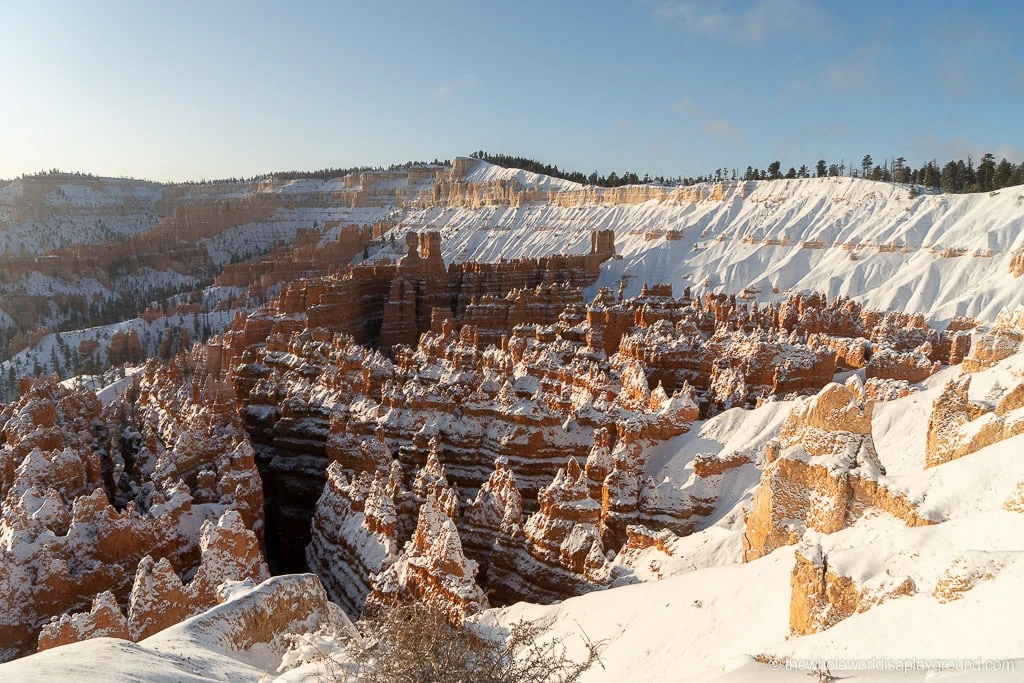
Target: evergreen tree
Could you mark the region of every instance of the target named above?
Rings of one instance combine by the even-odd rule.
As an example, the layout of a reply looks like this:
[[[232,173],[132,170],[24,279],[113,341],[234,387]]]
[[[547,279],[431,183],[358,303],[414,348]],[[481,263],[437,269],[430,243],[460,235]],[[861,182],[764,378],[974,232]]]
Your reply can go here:
[[[870,154],[864,156],[861,163],[862,177],[868,177],[874,163],[872,158]]]
[[[977,189],[983,192],[987,192],[996,188],[995,180],[996,168],[995,157],[990,153],[986,153],[983,157],[981,162],[977,170]]]
[[[994,179],[993,184],[996,189],[1010,186],[1014,172],[1013,165],[1007,159],[1003,158],[996,167],[994,173]]]
[[[943,167],[940,177],[941,187],[944,193],[954,193],[959,192],[962,186],[961,171],[956,162],[950,161]]]

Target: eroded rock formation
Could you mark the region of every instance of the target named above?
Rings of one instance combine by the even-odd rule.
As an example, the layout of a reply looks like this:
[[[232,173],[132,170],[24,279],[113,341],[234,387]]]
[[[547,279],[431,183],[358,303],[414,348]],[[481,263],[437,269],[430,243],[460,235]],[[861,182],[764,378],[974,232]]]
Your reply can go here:
[[[913,594],[917,588],[911,577],[889,577],[885,583],[870,587],[860,585],[850,577],[841,574],[828,564],[828,558],[819,545],[810,544],[798,547],[795,553],[796,562],[791,577],[790,631],[794,635],[806,635],[826,630],[847,617],[890,599]]]
[[[971,401],[968,396],[971,380],[970,374],[965,374],[947,382],[938,398],[934,402],[928,425],[926,448],[926,466],[931,467],[972,453],[990,445],[1024,432],[1024,384],[1020,384],[1002,396],[997,402]]]
[[[565,469],[560,470],[550,485],[538,492],[539,508],[521,528],[515,525],[498,537],[498,546],[492,555],[488,577],[489,587],[499,601],[509,602],[518,599],[545,603],[607,587],[610,582],[610,572],[601,537],[601,504],[591,497],[586,476],[574,458]]]
[[[366,471],[360,472],[350,484],[339,463],[335,462],[328,467],[326,485],[317,505],[313,519],[312,540],[306,551],[308,567],[320,576],[332,600],[343,607],[348,614],[359,615],[371,588],[371,577],[383,571],[398,559],[400,550],[397,509],[393,499],[400,490],[395,483],[378,472],[374,476]]]
[[[257,539],[262,527],[262,501],[252,451],[236,417],[216,408],[217,391],[207,383],[185,384],[175,367],[160,369],[153,365],[131,397],[104,410],[93,393],[70,390],[49,379],[25,384],[22,399],[0,411],[3,441],[0,451],[0,494],[4,498],[0,555],[0,652],[5,660],[34,651],[40,630],[52,617],[88,609],[89,613],[55,625],[45,642],[65,641],[74,631],[114,629],[109,600],[103,597],[91,611],[95,596],[109,591],[119,605],[127,605],[137,567],[145,555],[164,559],[178,576],[196,569],[205,594],[241,561],[260,558]],[[241,529],[252,538],[247,555],[239,555],[239,543],[232,541],[218,562],[202,561],[218,544],[190,531],[224,515],[236,532]]]
[[[488,600],[476,582],[477,563],[465,557],[455,520],[458,514],[458,503],[451,489],[443,489],[438,495],[432,491],[420,509],[416,530],[397,560],[375,577],[373,589],[366,601],[365,610],[368,614],[376,614],[390,606],[407,601],[425,601],[436,606],[457,622],[488,607]]]
[[[129,607],[126,619],[111,592],[105,592],[95,598],[90,612],[55,617],[42,627],[38,643],[39,650],[94,637],[112,636],[132,640],[140,640],[217,604],[217,591],[222,583],[234,581],[263,581],[270,576],[261,554],[255,534],[244,526],[240,514],[230,509],[215,524],[208,520],[203,523],[199,541],[201,560],[194,577],[186,586],[165,557],[156,562],[147,554],[139,563],[128,601]]]
[[[764,469],[746,523],[744,538],[744,558],[749,561],[782,546],[796,543],[807,527],[827,534],[838,531],[861,515],[867,508],[881,508],[913,526],[931,523],[928,519],[918,514],[911,502],[886,488],[879,478],[884,472],[878,460],[871,435],[872,403],[863,401],[863,392],[855,381],[848,386],[831,383],[816,396],[797,406],[783,424],[778,439],[768,444]]]

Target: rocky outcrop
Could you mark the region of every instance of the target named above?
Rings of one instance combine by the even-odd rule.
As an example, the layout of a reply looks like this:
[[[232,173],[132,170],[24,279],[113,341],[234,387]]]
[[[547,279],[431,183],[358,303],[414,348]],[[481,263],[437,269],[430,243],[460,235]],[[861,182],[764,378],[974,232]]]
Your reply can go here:
[[[607,587],[610,582],[609,567],[601,537],[601,505],[590,496],[586,475],[575,460],[570,460],[566,468],[559,471],[552,483],[538,492],[538,511],[531,516],[522,528],[515,526],[498,537],[498,546],[492,554],[488,580],[489,588],[500,603],[518,600],[547,603]]]
[[[1003,567],[1003,562],[984,553],[976,552],[955,557],[936,582],[932,595],[941,603],[947,603],[962,599],[966,593],[974,588],[979,582],[993,579]]]
[[[568,283],[540,284],[531,289],[513,289],[503,296],[496,296],[487,292],[478,298],[474,296],[465,307],[461,319],[462,323],[473,327],[477,333],[476,344],[483,349],[492,344],[500,347],[503,338],[507,338],[514,327],[522,324],[555,325],[567,307],[583,305],[582,291]],[[460,295],[459,302],[465,301],[464,295]]]
[[[876,402],[895,400],[899,398],[902,398],[917,392],[917,388],[913,387],[907,380],[885,379],[881,379],[876,376],[867,380],[864,384],[864,390],[866,399]]]
[[[1024,338],[1024,308],[1018,308],[1012,312],[1004,310],[997,317],[995,322],[988,331],[981,336],[971,350],[970,356],[963,361],[963,369],[967,372],[976,372],[992,366],[1016,352]]]
[[[157,561],[147,554],[139,563],[130,595],[128,611],[129,635],[127,639],[138,641],[187,618],[192,612],[189,593],[181,579],[166,558],[161,558]],[[79,639],[100,636],[100,634],[79,633]]]
[[[358,616],[371,589],[372,577],[384,571],[398,559],[400,549],[398,525],[398,512],[394,502],[396,483],[379,472],[374,475],[362,471],[350,484],[339,463],[334,462],[327,469],[327,483],[317,504],[312,523],[312,541],[306,550],[307,565],[321,577],[329,596],[350,615]]]
[[[523,522],[523,501],[517,486],[515,475],[505,458],[495,460],[495,470],[479,489],[475,498],[467,504],[460,522],[460,534],[466,554],[478,563],[482,583],[486,584],[491,557],[500,536],[511,536],[517,527],[521,527]]]
[[[131,640],[128,622],[117,603],[113,593],[106,591],[94,597],[90,612],[62,616],[59,620],[51,622],[43,627],[38,640],[38,650],[40,651],[95,637],[107,637]]]
[[[124,363],[137,363],[143,360],[145,356],[137,331],[133,329],[126,332],[115,332],[111,336],[107,351],[108,362],[112,365],[120,365]]]
[[[1024,432],[1024,384],[1019,385],[1007,393],[996,403],[973,401],[967,398],[972,376],[966,374],[947,382],[938,398],[934,402],[928,425],[926,448],[926,466],[932,467],[977,451],[985,447]]]
[[[449,488],[437,495],[432,492],[421,507],[415,532],[398,559],[374,578],[373,589],[365,602],[365,612],[370,615],[377,614],[389,606],[409,601],[423,601],[438,607],[454,622],[459,623],[466,617],[488,608],[488,600],[476,582],[477,563],[465,557],[455,520],[459,504]]]
[[[0,551],[0,654],[6,659],[33,651],[40,631],[52,617],[90,609],[96,595],[110,591],[119,605],[127,605],[137,567],[145,555],[162,558],[178,577],[194,571],[207,596],[223,577],[225,566],[233,579],[239,562],[262,562],[257,540],[262,527],[262,498],[250,449],[235,418],[207,402],[206,387],[198,377],[195,384],[174,380],[175,367],[159,371],[154,366],[130,395],[104,410],[93,393],[70,390],[49,379],[25,384],[22,399],[0,411],[0,495],[4,500],[0,531],[3,547]],[[103,599],[96,614],[54,624],[44,642],[61,641],[92,628],[109,629],[109,605]],[[204,521],[221,519],[232,523],[219,536],[226,545],[223,559],[213,564],[207,556],[218,547],[217,535],[197,534]],[[240,533],[249,540],[245,554],[237,541]]]
[[[254,587],[235,584],[234,590],[222,591],[218,598],[219,604],[176,628],[190,640],[200,640],[212,647],[228,652],[246,652],[258,647],[267,655],[272,655],[275,661],[284,660],[286,654],[295,651],[298,643],[306,644],[315,639],[333,639],[339,641],[357,635],[351,622],[338,606],[330,602],[315,574],[276,576]],[[290,668],[282,661],[281,671]]]
[[[913,351],[900,352],[890,349],[882,349],[872,356],[866,367],[866,375],[868,379],[899,380],[912,384],[918,383],[941,369],[941,363],[937,361],[933,362],[929,359],[932,352],[931,345],[927,342]]]
[[[745,561],[755,559],[781,546],[796,543],[807,527],[825,533],[837,532],[870,508],[884,509],[913,527],[931,522],[917,513],[912,503],[886,488],[880,479],[884,472],[878,460],[871,435],[872,403],[862,403],[862,391],[856,383],[846,386],[833,383],[793,410],[782,426],[778,439],[767,444],[765,466],[747,518],[743,542]]]
[[[106,592],[97,597],[90,612],[56,617],[43,627],[39,637],[39,650],[96,637],[112,636],[132,640],[140,640],[209,608],[217,603],[217,591],[222,583],[234,581],[262,581],[270,576],[261,555],[255,535],[243,525],[240,515],[234,511],[228,511],[214,524],[206,520],[200,534],[201,560],[195,576],[187,585],[182,582],[167,559],[162,557],[157,563],[148,554],[140,561],[128,601],[129,607],[127,620],[121,611],[112,593]]]
[[[889,577],[886,583],[868,588],[841,574],[828,564],[828,556],[822,552],[821,545],[808,545],[798,547],[795,553],[796,562],[791,577],[790,630],[793,635],[807,635],[826,630],[840,621],[888,600],[913,594],[917,590],[914,581],[909,577]]]
[[[1024,481],[1018,483],[1016,490],[1003,504],[1004,509],[1014,512],[1024,513]]]
[[[1016,278],[1020,277],[1024,272],[1024,249],[1019,249],[1012,253],[1009,265],[1009,272]]]

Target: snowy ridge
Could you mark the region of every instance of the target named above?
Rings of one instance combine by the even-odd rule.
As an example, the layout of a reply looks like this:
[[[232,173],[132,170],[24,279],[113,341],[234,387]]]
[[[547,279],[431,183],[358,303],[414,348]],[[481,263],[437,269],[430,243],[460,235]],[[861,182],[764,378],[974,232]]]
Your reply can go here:
[[[525,188],[532,188],[547,191],[566,191],[582,189],[583,185],[570,181],[540,174],[516,168],[506,168],[480,160],[474,160],[473,166],[463,179],[468,182],[480,183],[498,181],[514,182]]]
[[[991,321],[1002,308],[1024,303],[1024,289],[1016,287],[1008,266],[1014,253],[1024,245],[1024,188],[1009,188],[988,194],[910,196],[909,187],[846,177],[725,183],[723,200],[705,199],[696,202],[648,201],[638,204],[587,204],[563,207],[548,203],[473,208],[435,207],[407,212],[399,228],[440,230],[445,261],[496,261],[502,258],[535,257],[556,253],[586,253],[591,229],[613,229],[620,259],[606,264],[597,285],[615,288],[624,281],[627,295],[636,295],[644,283],[673,283],[678,293],[686,286],[738,294],[748,287],[758,300],[778,299],[789,290],[813,290],[856,298],[871,308],[917,311],[939,321],[966,314]],[[506,170],[481,163],[469,177],[486,178]]]

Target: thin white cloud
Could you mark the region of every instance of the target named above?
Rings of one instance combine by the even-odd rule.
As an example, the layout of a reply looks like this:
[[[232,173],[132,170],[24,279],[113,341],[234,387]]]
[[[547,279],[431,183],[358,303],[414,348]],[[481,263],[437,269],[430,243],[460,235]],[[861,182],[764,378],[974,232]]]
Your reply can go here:
[[[737,124],[723,119],[713,119],[708,121],[704,124],[703,128],[707,133],[719,138],[731,140],[736,140],[743,137],[743,131]]]
[[[695,103],[692,98],[687,97],[678,101],[673,107],[675,112],[686,118],[699,122],[702,130],[706,133],[719,138],[735,140],[742,138],[744,132],[737,124],[721,118],[717,118],[701,106]]]
[[[823,72],[823,78],[826,84],[836,91],[848,93],[873,95],[890,93],[892,89],[888,82],[883,79],[876,57],[871,50],[864,50],[842,62],[834,62],[825,66]]]
[[[702,110],[690,97],[686,97],[676,103],[674,106],[675,111],[680,114],[687,116],[700,117],[703,115]]]
[[[739,45],[758,46],[775,35],[796,33],[815,36],[827,32],[829,24],[826,14],[813,0],[757,0],[745,6],[721,0],[684,0],[661,4],[655,11],[655,18],[676,23],[691,34],[719,39]]]
[[[435,96],[442,98],[448,97],[458,92],[474,87],[479,82],[475,75],[471,73],[467,73],[461,77],[444,83],[437,87],[434,92]]]

